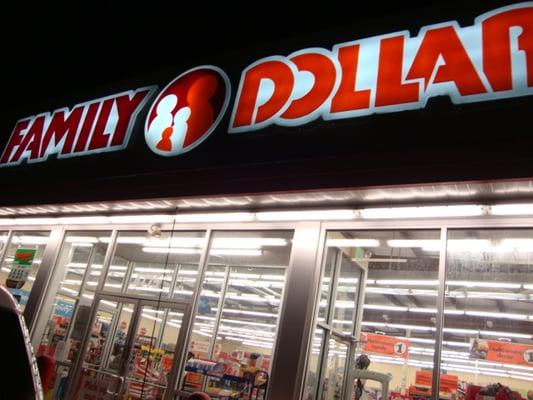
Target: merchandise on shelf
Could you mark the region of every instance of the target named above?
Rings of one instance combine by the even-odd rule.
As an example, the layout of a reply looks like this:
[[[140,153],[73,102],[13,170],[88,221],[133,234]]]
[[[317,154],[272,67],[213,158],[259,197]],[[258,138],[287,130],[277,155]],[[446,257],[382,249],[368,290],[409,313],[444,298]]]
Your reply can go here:
[[[256,367],[256,363],[260,356],[256,352],[254,356],[238,354],[240,360],[221,352],[218,361],[200,358],[190,358],[187,362],[186,369],[187,373],[184,383],[184,389],[192,391],[201,389],[205,383],[205,390],[208,394],[215,395],[220,398],[250,400],[259,400],[264,398],[268,384],[269,377],[267,372]]]

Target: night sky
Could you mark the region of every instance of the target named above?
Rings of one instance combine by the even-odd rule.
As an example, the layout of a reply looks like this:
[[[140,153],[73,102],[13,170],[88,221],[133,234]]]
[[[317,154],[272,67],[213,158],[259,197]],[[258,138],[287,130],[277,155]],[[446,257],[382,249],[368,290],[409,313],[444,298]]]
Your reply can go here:
[[[194,59],[211,52],[214,59],[227,52],[272,44],[273,53],[265,50],[265,55],[275,54],[276,44],[292,37],[303,36],[340,26],[355,25],[359,22],[406,12],[413,15],[424,11],[439,14],[440,10],[462,2],[451,0],[413,0],[401,2],[352,2],[350,8],[329,2],[319,3],[301,11],[287,10],[283,2],[246,2],[242,7],[233,2],[196,1],[186,6],[168,8],[168,4],[179,5],[183,2],[168,2],[164,5],[156,2],[102,2],[69,2],[66,8],[48,1],[37,7],[24,2],[12,10],[3,10],[0,27],[2,36],[2,84],[4,107],[32,111],[46,100],[114,82],[175,65],[182,58]],[[485,8],[490,9],[489,1],[471,3],[483,3]]]

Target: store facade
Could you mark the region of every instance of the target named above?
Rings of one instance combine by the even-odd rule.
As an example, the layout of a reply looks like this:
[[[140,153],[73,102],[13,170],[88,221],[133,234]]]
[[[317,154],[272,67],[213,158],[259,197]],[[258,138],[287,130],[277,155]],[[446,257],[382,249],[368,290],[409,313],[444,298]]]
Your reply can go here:
[[[530,257],[533,248],[532,161],[527,130],[533,83],[533,4],[506,3],[497,7],[468,5],[442,10],[449,19],[426,12],[415,27],[406,15],[359,27],[356,34],[340,30],[324,38],[311,37],[283,43],[277,56],[258,50],[190,65],[131,82],[86,98],[68,99],[29,117],[16,116],[2,143],[0,180],[8,189],[0,197],[0,283],[10,288],[24,311],[36,353],[54,358],[57,374],[46,390],[52,399],[127,398],[164,399],[185,398],[195,390],[238,399],[352,399],[361,353],[368,354],[374,377],[389,381],[390,398],[469,398],[477,388],[499,382],[526,398],[533,385],[533,275]],[[376,393],[379,381],[367,379],[366,390]]]

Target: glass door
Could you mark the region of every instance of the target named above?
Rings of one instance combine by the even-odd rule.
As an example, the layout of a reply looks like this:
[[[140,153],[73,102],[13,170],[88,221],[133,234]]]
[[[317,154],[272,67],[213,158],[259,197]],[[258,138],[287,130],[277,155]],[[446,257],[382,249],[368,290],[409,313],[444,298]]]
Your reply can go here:
[[[75,386],[72,390],[72,398],[82,400],[95,398],[107,400],[126,400],[141,399],[162,400],[171,398],[171,391],[166,391],[167,387],[173,387],[178,369],[175,361],[181,357],[185,338],[184,332],[181,328],[189,313],[188,303],[121,296],[99,296],[95,304],[95,315],[90,328],[86,332],[82,345],[82,364],[78,369]]]
[[[137,321],[133,337],[133,341],[124,375],[124,388],[121,399],[127,400],[140,399],[161,400],[172,397],[172,389],[167,391],[167,387],[174,388],[177,370],[177,360],[180,355],[180,351],[184,348],[184,330],[181,329],[186,311],[184,307],[173,302],[140,301],[137,312]]]
[[[345,247],[346,241],[329,234],[326,242],[327,250],[325,254],[320,290],[317,320],[308,367],[308,371],[304,397],[305,400],[335,400],[345,398],[346,393],[350,393],[352,388],[347,379],[348,373],[353,366],[359,341],[364,282],[366,278],[366,257],[359,250]]]

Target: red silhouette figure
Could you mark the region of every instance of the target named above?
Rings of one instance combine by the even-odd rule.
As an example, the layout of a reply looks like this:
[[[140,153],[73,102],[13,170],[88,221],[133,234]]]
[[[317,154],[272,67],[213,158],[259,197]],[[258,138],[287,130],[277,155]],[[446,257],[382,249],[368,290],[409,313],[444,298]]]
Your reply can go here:
[[[216,94],[218,86],[218,81],[213,75],[204,75],[196,80],[191,86],[187,95],[187,101],[191,110],[191,114],[187,123],[188,127],[187,134],[184,141],[183,148],[193,143],[206,133],[209,128],[213,123],[215,118],[215,114],[212,106],[209,100]]]
[[[156,147],[160,150],[163,151],[171,151],[172,149],[172,142],[170,138],[171,138],[173,132],[173,128],[172,127],[168,127],[163,130],[161,139],[158,143]]]

